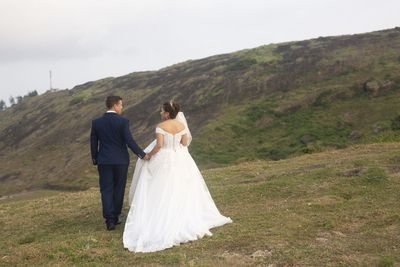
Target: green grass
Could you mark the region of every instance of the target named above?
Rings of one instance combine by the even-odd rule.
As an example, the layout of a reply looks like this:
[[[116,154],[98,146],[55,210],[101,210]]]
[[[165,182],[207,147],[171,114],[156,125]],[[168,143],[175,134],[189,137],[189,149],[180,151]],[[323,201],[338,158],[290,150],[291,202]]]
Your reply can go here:
[[[233,166],[203,171],[209,189],[220,211],[233,219],[233,223],[212,230],[214,235],[160,252],[145,254],[128,252],[122,248],[122,225],[118,226],[116,231],[109,232],[105,230],[101,216],[98,187],[81,192],[39,193],[32,195],[27,194],[0,201],[0,266],[158,266],[246,266],[275,264],[279,266],[397,266],[400,261],[400,207],[398,203],[400,196],[399,153],[400,143],[380,143],[382,144],[361,145],[277,161],[260,161],[246,162]],[[255,251],[265,251],[264,256],[251,257]]]
[[[362,85],[358,85],[354,88],[337,91],[341,84],[345,87],[354,76],[350,75],[350,77],[328,82],[337,85],[332,85],[323,91],[318,91],[311,87],[285,94],[279,93],[240,106],[232,105],[223,105],[224,113],[206,125],[193,143],[191,150],[200,164],[207,167],[227,165],[245,160],[253,160],[258,158],[277,160],[307,153],[313,153],[332,148],[344,148],[353,144],[400,141],[400,131],[393,124],[399,114],[398,109],[400,102],[400,83],[395,85],[392,90],[385,95],[375,98],[370,98],[363,90]],[[311,140],[306,144],[302,140],[306,135]],[[331,99],[343,91],[343,96]],[[322,85],[317,83],[316,87]]]

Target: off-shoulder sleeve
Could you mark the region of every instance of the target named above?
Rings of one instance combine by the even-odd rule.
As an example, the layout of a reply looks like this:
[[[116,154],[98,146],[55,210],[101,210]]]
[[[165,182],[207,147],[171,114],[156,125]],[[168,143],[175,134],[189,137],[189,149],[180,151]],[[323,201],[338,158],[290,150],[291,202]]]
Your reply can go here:
[[[163,134],[163,136],[165,132],[164,131],[164,130],[159,127],[156,127],[156,133]]]
[[[188,131],[186,127],[185,129],[181,131],[181,135],[184,135],[188,133]]]

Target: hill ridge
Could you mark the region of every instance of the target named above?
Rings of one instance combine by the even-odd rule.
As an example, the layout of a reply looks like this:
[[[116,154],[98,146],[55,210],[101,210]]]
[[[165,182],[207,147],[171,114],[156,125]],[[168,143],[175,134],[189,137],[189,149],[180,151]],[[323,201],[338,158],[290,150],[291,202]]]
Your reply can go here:
[[[124,116],[130,119],[133,135],[144,148],[154,136],[154,126],[160,121],[158,109],[162,103],[173,99],[182,104],[194,137],[190,150],[196,161],[204,168],[228,165],[255,159],[279,159],[362,143],[400,140],[397,126],[400,86],[400,27],[392,29],[363,34],[326,37],[280,44],[272,44],[172,65],[157,71],[137,72],[114,78],[109,77],[75,86],[73,90],[61,90],[26,98],[20,103],[0,113],[0,184],[0,195],[26,190],[53,188],[85,188],[97,184],[96,171],[91,165],[88,146],[90,121],[104,112],[104,98],[110,94],[119,94],[124,98]]]

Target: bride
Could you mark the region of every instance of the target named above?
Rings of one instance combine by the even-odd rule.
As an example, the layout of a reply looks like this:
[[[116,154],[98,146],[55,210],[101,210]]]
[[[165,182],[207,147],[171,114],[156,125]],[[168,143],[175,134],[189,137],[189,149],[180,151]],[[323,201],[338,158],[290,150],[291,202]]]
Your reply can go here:
[[[187,148],[192,138],[185,117],[177,103],[165,102],[162,107],[160,114],[164,121],[156,127],[156,139],[144,150],[151,158],[148,162],[138,158],[129,194],[130,209],[126,221],[123,237],[123,244],[129,251],[140,252],[152,252],[162,250],[182,243],[201,238],[205,235],[211,236],[210,228],[223,225],[233,220],[220,214],[209,192],[202,176]]]

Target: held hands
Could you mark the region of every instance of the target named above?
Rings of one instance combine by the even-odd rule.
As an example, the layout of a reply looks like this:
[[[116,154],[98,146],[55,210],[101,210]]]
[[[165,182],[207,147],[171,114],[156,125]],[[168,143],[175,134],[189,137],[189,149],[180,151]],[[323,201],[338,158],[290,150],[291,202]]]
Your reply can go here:
[[[143,158],[143,160],[150,160],[151,156],[152,155],[146,154]]]

